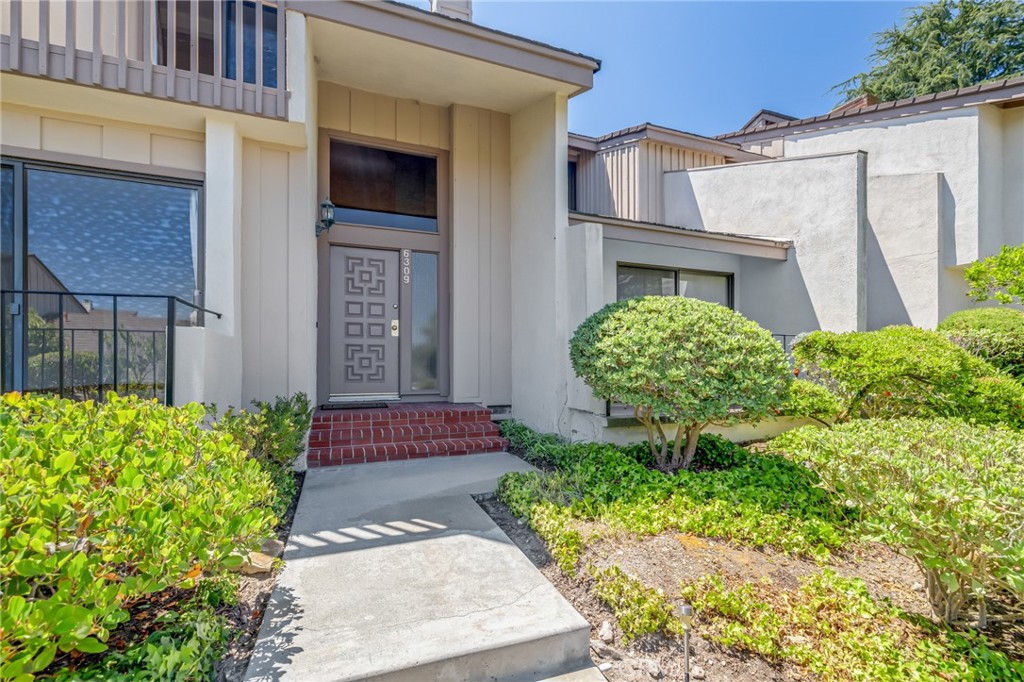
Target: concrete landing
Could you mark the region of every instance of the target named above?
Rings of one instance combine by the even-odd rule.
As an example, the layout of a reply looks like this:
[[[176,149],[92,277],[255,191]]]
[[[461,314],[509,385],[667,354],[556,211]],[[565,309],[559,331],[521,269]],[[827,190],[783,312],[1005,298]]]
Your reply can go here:
[[[286,564],[273,591],[246,678],[252,682],[287,681],[319,682],[368,679],[394,682],[440,680],[482,680],[535,681],[589,668],[589,626],[469,496],[492,491],[499,476],[507,471],[532,469],[516,457],[497,453],[458,457],[356,465],[308,471],[285,556]]]

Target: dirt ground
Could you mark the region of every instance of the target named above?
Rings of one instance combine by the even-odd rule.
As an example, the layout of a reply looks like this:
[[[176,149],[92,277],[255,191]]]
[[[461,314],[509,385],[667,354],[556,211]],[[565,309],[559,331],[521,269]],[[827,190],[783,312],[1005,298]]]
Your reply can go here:
[[[714,572],[753,581],[765,576],[784,589],[797,589],[802,578],[822,570],[816,563],[776,552],[736,548],[726,543],[694,536],[671,532],[641,539],[620,535],[602,539],[589,546],[583,561],[592,561],[599,569],[614,564],[649,587],[657,587],[667,595],[678,594],[679,584]],[[591,656],[610,682],[635,682],[654,679],[684,680],[682,641],[650,635],[628,646],[623,645],[614,614],[591,591],[590,578],[570,579],[556,566],[543,543],[530,528],[512,516],[505,505],[492,497],[477,500],[508,536],[591,624]],[[929,613],[921,574],[913,561],[877,544],[867,544],[845,556],[833,557],[829,566],[842,576],[861,578],[875,599],[887,598],[904,611],[925,615]],[[795,666],[771,662],[759,656],[722,647],[695,634],[691,636],[690,678],[725,682],[767,682],[817,679],[814,675]],[[986,634],[1015,658],[1024,639],[1024,623],[993,629]],[[603,642],[599,635],[605,622],[611,625],[613,639]]]
[[[530,528],[513,517],[504,504],[492,498],[480,499],[479,504],[561,593],[591,623],[591,658],[610,682],[636,682],[656,679],[671,681],[684,680],[684,650],[682,642],[657,635],[646,636],[626,646],[622,644],[621,634],[612,611],[590,592],[590,579],[573,580],[564,575],[554,562],[542,542]],[[814,679],[793,666],[773,664],[758,656],[743,654],[723,648],[694,634],[690,639],[690,670],[692,679],[728,682],[776,682]],[[636,547],[617,546],[613,556],[605,557],[605,563],[615,563],[647,584],[661,586],[651,572],[671,575],[672,571],[660,571],[655,563],[637,573],[641,558],[647,551],[639,542]],[[600,640],[599,633],[605,621],[610,624],[614,635],[611,642]],[[670,566],[674,552],[655,551],[650,554]],[[681,574],[665,593],[676,592]],[[600,554],[600,550],[592,554],[596,562]]]
[[[241,575],[238,594],[238,605],[224,609],[221,613],[228,619],[230,625],[236,632],[223,658],[216,666],[217,682],[241,682],[245,674],[263,618],[265,609],[276,581],[280,567],[269,574],[257,575]],[[277,529],[276,537],[283,542],[287,541],[297,505],[299,495],[297,494]],[[297,490],[301,492],[304,472],[297,475]]]

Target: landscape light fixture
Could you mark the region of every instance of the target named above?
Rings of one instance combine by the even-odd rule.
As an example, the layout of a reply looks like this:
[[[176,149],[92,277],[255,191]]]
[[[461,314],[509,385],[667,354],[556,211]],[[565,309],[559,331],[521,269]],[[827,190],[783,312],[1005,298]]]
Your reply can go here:
[[[678,607],[679,619],[683,628],[684,632],[684,682],[690,682],[690,668],[689,657],[690,651],[689,636],[693,618],[693,611],[690,605],[685,604]]]
[[[317,237],[331,228],[335,222],[335,206],[326,195],[319,207],[319,212],[320,220],[315,226],[315,233]]]

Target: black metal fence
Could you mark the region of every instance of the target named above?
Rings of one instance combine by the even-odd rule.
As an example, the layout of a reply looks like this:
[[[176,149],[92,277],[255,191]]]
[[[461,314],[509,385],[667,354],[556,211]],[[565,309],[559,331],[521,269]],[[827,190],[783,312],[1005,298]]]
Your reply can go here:
[[[222,315],[175,296],[143,294],[75,292],[35,290],[1,290],[0,295],[0,346],[2,391],[45,392],[75,399],[102,399],[110,391],[140,395],[172,404],[174,399],[175,334],[178,326],[202,326],[204,314]]]

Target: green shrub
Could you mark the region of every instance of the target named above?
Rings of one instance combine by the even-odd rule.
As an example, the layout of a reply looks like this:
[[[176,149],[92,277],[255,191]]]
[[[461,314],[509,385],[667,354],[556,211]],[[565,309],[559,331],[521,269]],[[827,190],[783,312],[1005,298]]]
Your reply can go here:
[[[941,417],[960,417],[983,423],[1002,421],[1012,424],[1024,423],[1024,404],[1014,395],[1013,388],[997,380],[986,385],[978,382],[1000,376],[998,370],[948,340],[940,333],[907,326],[895,326],[872,332],[812,332],[793,346],[794,356],[805,376],[826,387],[840,399],[843,408],[835,420],[842,422],[852,418]],[[997,399],[1001,401],[998,406],[987,402]]]
[[[843,411],[843,403],[834,393],[824,386],[809,380],[798,380],[790,382],[788,395],[779,412],[782,416],[810,418],[826,425],[833,423]]]
[[[969,352],[987,361],[1018,379],[1024,379],[1024,312],[1010,308],[1000,307],[996,308],[982,308],[959,311],[946,318],[938,327],[949,339]]]
[[[973,263],[965,270],[965,279],[970,287],[968,296],[977,301],[996,300],[1004,304],[1016,303],[1024,305],[1024,244],[1014,246],[1004,245],[998,254],[986,258]]]
[[[0,401],[0,428],[4,450],[0,465],[5,510],[0,519],[0,572],[4,585],[0,626],[3,630],[1,679],[27,680],[48,665],[58,651],[101,652],[110,631],[127,618],[135,601],[174,585],[190,586],[204,571],[215,572],[240,561],[237,551],[265,539],[276,521],[267,506],[273,499],[268,477],[224,434],[203,428],[204,408],[195,404],[177,408],[113,394],[102,404],[9,394]]]
[[[600,398],[619,401],[633,406],[636,417],[646,427],[650,449],[660,468],[670,470],[689,467],[695,455],[700,431],[709,423],[731,423],[740,420],[757,421],[782,404],[790,374],[785,352],[766,330],[732,310],[716,304],[683,297],[646,297],[611,303],[580,324],[570,342],[570,357],[574,370]],[[662,416],[677,425],[671,459],[668,455],[669,442],[662,425]]]
[[[499,423],[500,434],[509,441],[509,451],[524,458],[528,462],[538,465],[551,467],[559,464],[554,458],[563,451],[564,439],[555,434],[539,434],[520,422],[513,420],[506,420]]]
[[[745,448],[719,435],[710,433],[701,433],[698,438],[697,449],[690,469],[694,471],[711,471],[729,469],[745,464],[749,458],[749,453]],[[638,443],[621,447],[621,450],[633,457],[642,464],[649,467],[656,467],[656,461],[647,443]],[[670,447],[674,447],[674,443],[670,442]]]
[[[56,682],[100,681],[105,682],[133,682],[137,680],[164,680],[172,682],[187,682],[215,679],[215,665],[225,652],[231,634],[226,619],[201,606],[189,606],[181,612],[167,611],[160,619],[161,627],[142,642],[132,645],[122,652],[112,652],[100,661],[74,671],[64,669],[55,676]]]
[[[273,508],[277,516],[283,516],[297,493],[298,489],[292,463],[303,451],[306,436],[311,424],[313,411],[307,396],[300,392],[288,398],[278,396],[273,403],[253,401],[254,411],[229,409],[213,422],[213,428],[219,432],[227,434],[245,451],[260,464],[269,476],[276,492]],[[210,405],[207,411],[216,418],[216,405]]]
[[[1009,594],[1018,605],[1024,595],[1024,447],[1024,434],[1005,429],[977,427],[955,420],[898,419],[889,421],[863,420],[824,429],[806,427],[781,435],[772,441],[772,448],[797,460],[810,462],[826,487],[857,505],[863,514],[865,528],[879,539],[914,559],[924,574],[928,597],[935,615],[953,623],[971,602],[978,607],[978,624],[984,628],[988,601],[992,595]]]

